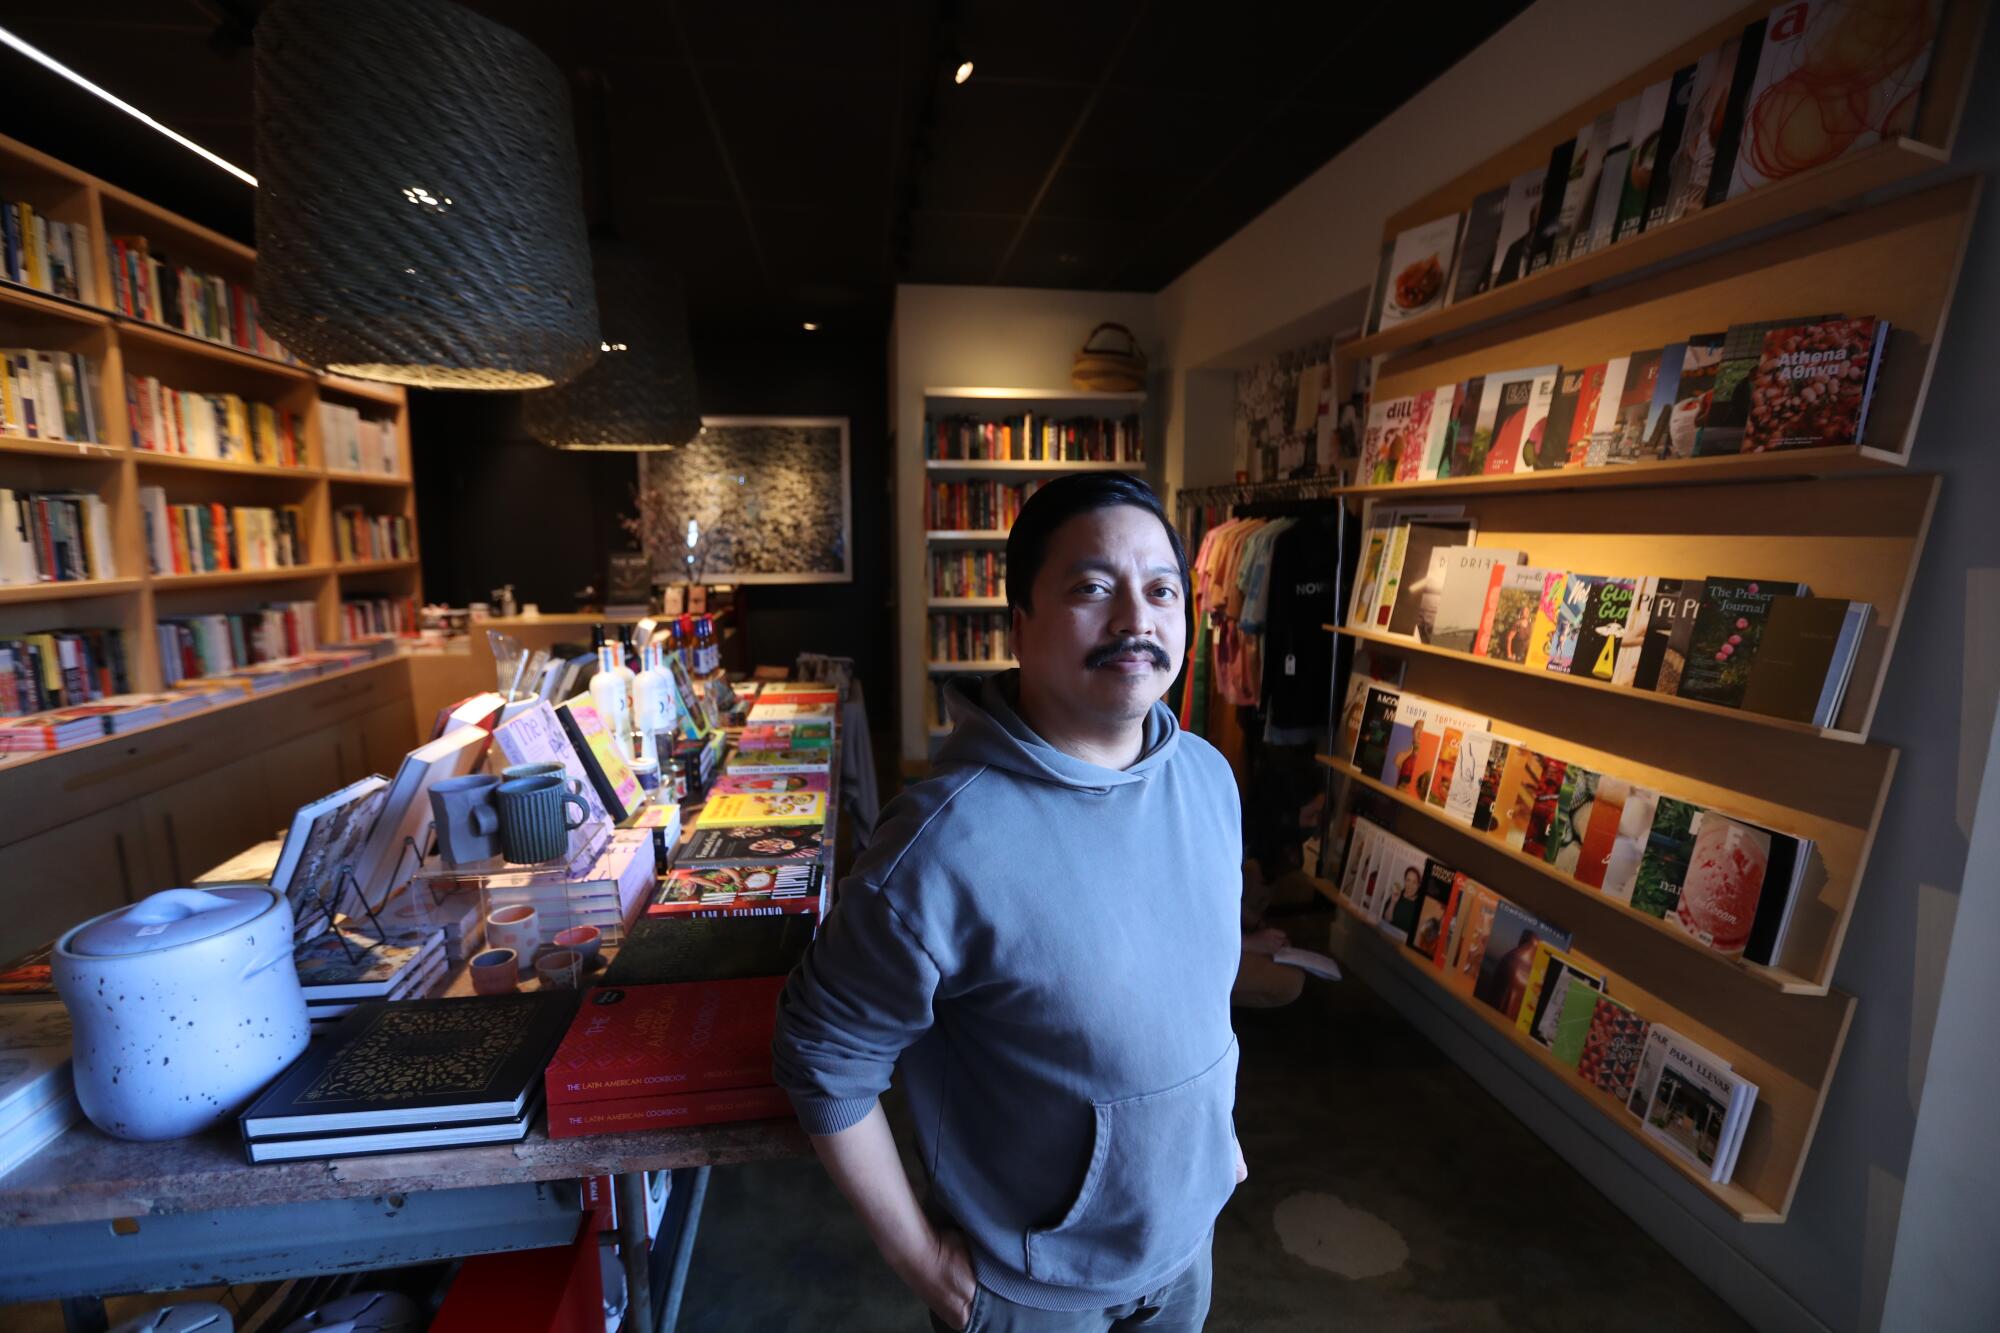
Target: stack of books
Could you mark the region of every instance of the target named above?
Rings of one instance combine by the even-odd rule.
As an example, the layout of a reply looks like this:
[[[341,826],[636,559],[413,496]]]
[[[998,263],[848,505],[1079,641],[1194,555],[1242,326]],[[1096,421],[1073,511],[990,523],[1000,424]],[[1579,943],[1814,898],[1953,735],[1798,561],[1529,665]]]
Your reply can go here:
[[[411,931],[385,930],[381,939],[368,923],[342,919],[333,929],[294,946],[295,963],[306,998],[308,1017],[317,1032],[352,1012],[364,1000],[399,1000],[425,997],[446,977],[447,965],[443,931],[434,927]]]
[[[38,998],[0,1005],[0,1177],[34,1154],[80,1118],[81,1112],[74,1093],[70,1057],[70,1023],[65,1006]]]
[[[820,920],[825,911],[823,868],[817,862],[733,867],[679,867],[668,870],[646,911],[650,917],[729,917],[783,915],[807,915]]]
[[[771,976],[680,984],[642,985],[597,990],[577,1014],[545,1074],[551,1139],[654,1128],[773,1118],[791,1114],[788,1097],[772,1083],[770,1053],[777,1002],[786,978]]]
[[[522,1141],[539,1110],[544,1070],[576,1011],[576,994],[553,991],[401,1003],[364,1002],[343,1018],[240,1115],[247,1160],[256,1163]]]

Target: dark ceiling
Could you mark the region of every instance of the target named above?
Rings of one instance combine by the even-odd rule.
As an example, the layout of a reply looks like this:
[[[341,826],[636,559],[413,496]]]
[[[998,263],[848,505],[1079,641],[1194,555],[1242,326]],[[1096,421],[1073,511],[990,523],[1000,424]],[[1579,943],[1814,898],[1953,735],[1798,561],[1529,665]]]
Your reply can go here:
[[[1155,4],[1142,0],[976,0],[958,5],[905,0],[670,0],[647,4],[572,0],[475,0],[470,7],[527,35],[571,74],[585,124],[595,76],[606,86],[616,222],[625,236],[657,243],[685,268],[697,326],[757,331],[815,320],[829,330],[880,330],[897,281],[1151,290],[1165,285],[1518,13],[1524,3],[1432,0],[1415,23],[1407,3]],[[256,0],[0,0],[0,24],[227,159],[254,171],[250,69]],[[249,188],[12,52],[0,49],[7,133],[230,234],[252,240]],[[970,82],[954,86],[949,73],[962,56],[976,62]]]

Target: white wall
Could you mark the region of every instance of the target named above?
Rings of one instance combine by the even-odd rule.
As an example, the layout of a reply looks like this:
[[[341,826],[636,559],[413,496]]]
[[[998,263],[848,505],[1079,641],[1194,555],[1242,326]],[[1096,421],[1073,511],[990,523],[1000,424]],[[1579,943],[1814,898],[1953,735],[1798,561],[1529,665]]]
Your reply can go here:
[[[1855,1023],[1788,1223],[1755,1227],[1734,1223],[1645,1151],[1561,1098],[1544,1095],[1531,1062],[1477,1024],[1468,1028],[1393,978],[1372,979],[1507,1104],[1759,1328],[1921,1331],[2000,1328],[2000,1265],[1991,1257],[2000,1228],[2000,1063],[1993,1035],[2000,980],[1991,956],[2000,921],[2000,797],[1985,789],[2000,680],[2000,533],[1988,511],[2000,487],[2000,451],[1992,447],[1991,367],[2000,362],[2000,218],[1981,217],[1915,446],[1918,465],[1947,477],[1875,732],[1903,755],[1835,981],[1858,999]],[[1168,366],[1166,446],[1189,483],[1228,479],[1229,431],[1200,405],[1215,393],[1219,371],[1332,329],[1336,308],[1370,283],[1384,218],[1739,8],[1726,0],[1658,6],[1543,0],[1161,292],[1158,313]],[[2000,52],[1987,41],[1952,171],[2000,169]]]
[[[1068,390],[1073,355],[1096,324],[1107,320],[1127,325],[1157,366],[1161,351],[1153,294],[1063,291],[1049,289],[900,285],[897,289],[890,350],[891,418],[896,433],[894,445],[901,752],[907,762],[926,757],[924,718],[926,563],[922,533],[924,389],[939,387],[993,386]],[[1158,427],[1152,425],[1148,451],[1159,457]]]

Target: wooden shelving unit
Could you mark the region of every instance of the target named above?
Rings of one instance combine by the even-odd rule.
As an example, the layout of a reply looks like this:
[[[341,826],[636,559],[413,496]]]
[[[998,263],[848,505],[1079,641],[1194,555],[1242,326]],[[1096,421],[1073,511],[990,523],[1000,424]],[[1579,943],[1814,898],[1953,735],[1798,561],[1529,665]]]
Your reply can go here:
[[[1070,461],[929,459],[924,463],[927,473],[949,476],[1013,475],[1048,476],[1077,473],[1143,472],[1145,465],[1140,463]]]
[[[99,493],[110,510],[116,578],[81,582],[0,586],[0,638],[43,629],[103,627],[123,630],[133,689],[156,690],[164,681],[154,629],[163,615],[250,611],[270,600],[315,602],[321,639],[338,638],[342,595],[420,596],[420,572],[415,559],[336,566],[332,532],[333,509],[350,504],[415,520],[407,404],[403,389],[333,376],[124,315],[113,308],[106,237],[139,233],[171,258],[249,286],[254,277],[255,251],[16,142],[0,138],[0,163],[8,196],[87,233],[94,290],[75,302],[0,280],[0,344],[84,353],[98,366],[100,441],[84,445],[0,434],[0,485],[19,490],[84,490]],[[301,416],[303,467],[292,468],[156,453],[133,448],[125,391],[126,373],[153,375],[174,389],[238,395]],[[149,573],[139,487],[163,486],[171,502],[302,507],[308,562],[287,568],[176,575]],[[392,422],[401,455],[396,475],[352,474],[326,469],[318,405],[324,398]]]
[[[928,609],[935,611],[966,610],[1004,610],[1008,605],[1006,597],[930,597],[927,603]]]
[[[935,544],[946,543],[976,544],[981,543],[1005,543],[1008,533],[1004,530],[925,530],[924,537],[926,542]]]
[[[962,661],[932,660],[927,662],[927,673],[934,675],[943,675],[963,673],[973,674],[1003,671],[1015,668],[1019,664],[1013,658]]]
[[[1320,758],[1344,795],[1394,832],[1574,934],[1574,947],[1608,969],[1610,994],[1723,1056],[1760,1087],[1732,1185],[1716,1187],[1642,1134],[1636,1119],[1380,930],[1350,917],[1352,947],[1422,981],[1414,988],[1454,1023],[1497,1031],[1549,1081],[1549,1096],[1600,1138],[1637,1140],[1738,1221],[1781,1222],[1789,1211],[1857,1000],[1831,985],[1897,763],[1896,749],[1869,740],[1939,490],[1939,478],[1911,471],[1911,448],[1959,277],[1980,181],[1944,179],[1987,4],[1948,5],[1914,132],[1337,349],[1342,358],[1378,357],[1373,393],[1389,399],[1524,365],[1582,366],[1742,323],[1834,312],[1880,317],[1893,328],[1861,445],[1338,488],[1349,507],[1452,504],[1476,522],[1478,545],[1522,550],[1531,566],[1618,577],[1751,577],[1808,583],[1815,595],[1869,602],[1873,611],[1838,718],[1825,728],[1549,673],[1390,636],[1371,626],[1330,626],[1343,640],[1401,660],[1405,691],[1493,719],[1492,730],[1544,752],[1816,843],[1781,956],[1770,968],[1717,956],[1687,936],[1355,769],[1343,755]],[[1386,220],[1384,237],[1463,209],[1479,194],[1538,166],[1581,125],[1718,46],[1769,7],[1752,5]]]

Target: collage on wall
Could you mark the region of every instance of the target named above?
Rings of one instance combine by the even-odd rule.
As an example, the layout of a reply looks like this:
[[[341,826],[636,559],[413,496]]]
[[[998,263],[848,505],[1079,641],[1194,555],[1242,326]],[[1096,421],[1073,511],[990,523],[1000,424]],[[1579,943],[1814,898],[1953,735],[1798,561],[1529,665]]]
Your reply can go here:
[[[1233,418],[1235,471],[1238,479],[1252,483],[1345,475],[1358,455],[1372,368],[1367,361],[1343,363],[1333,353],[1336,339],[1322,337],[1238,373]]]
[[[705,417],[701,436],[686,448],[638,454],[638,519],[631,522],[658,579],[669,582],[778,583],[848,582],[853,578],[848,419],[843,417]]]

